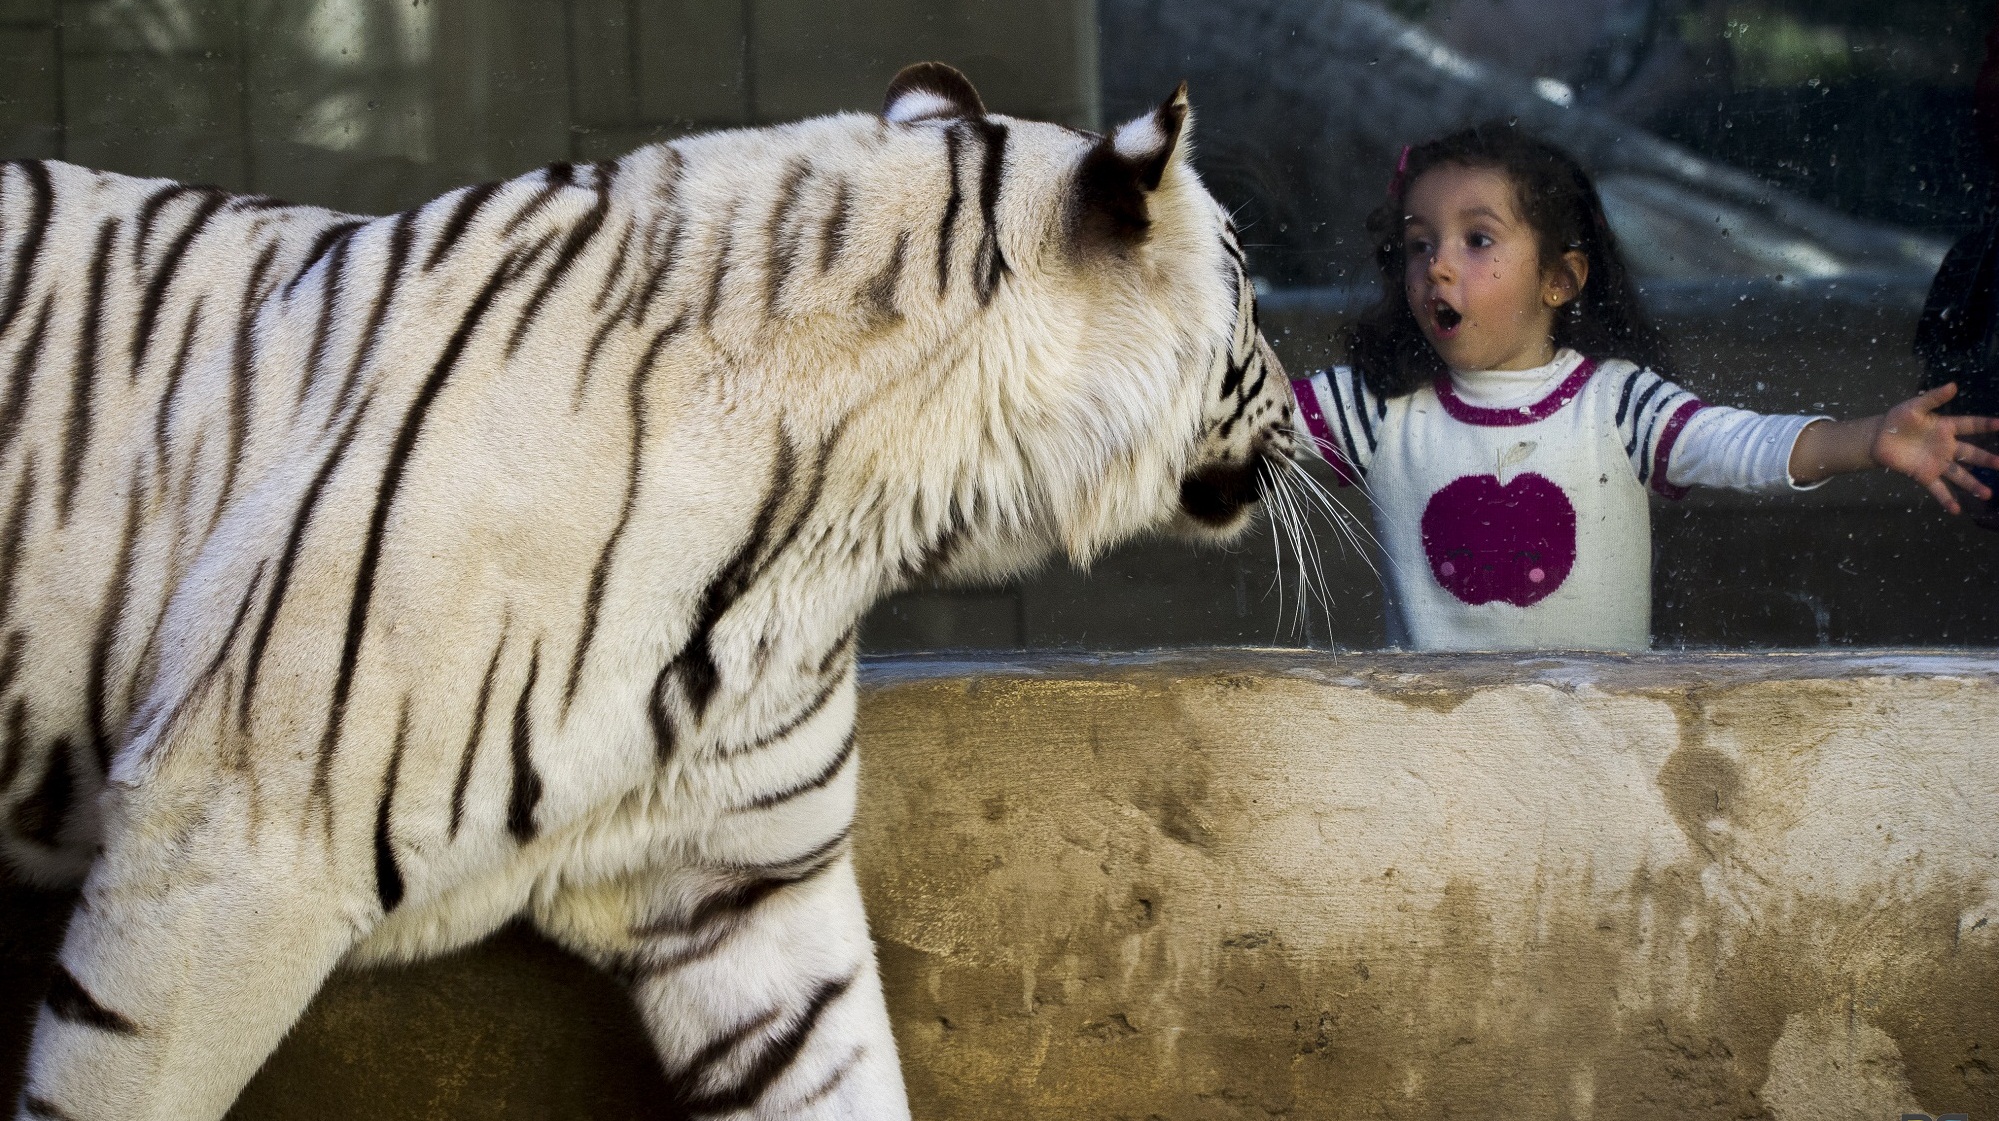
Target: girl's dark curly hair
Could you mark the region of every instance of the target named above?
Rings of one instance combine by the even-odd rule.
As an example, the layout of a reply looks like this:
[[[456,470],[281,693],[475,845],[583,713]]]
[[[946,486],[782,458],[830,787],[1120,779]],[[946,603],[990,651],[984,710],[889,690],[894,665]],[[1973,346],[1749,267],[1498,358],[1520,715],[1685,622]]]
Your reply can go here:
[[[1383,398],[1406,395],[1446,370],[1422,332],[1405,296],[1404,205],[1408,188],[1427,171],[1445,165],[1500,171],[1513,183],[1520,213],[1537,234],[1540,262],[1544,268],[1571,250],[1582,250],[1588,261],[1587,281],[1579,297],[1555,316],[1553,343],[1601,358],[1622,358],[1666,374],[1665,341],[1641,310],[1596,190],[1580,164],[1560,149],[1503,120],[1483,123],[1408,149],[1392,183],[1389,201],[1370,215],[1367,225],[1382,288],[1380,298],[1343,333],[1349,362],[1372,392]]]

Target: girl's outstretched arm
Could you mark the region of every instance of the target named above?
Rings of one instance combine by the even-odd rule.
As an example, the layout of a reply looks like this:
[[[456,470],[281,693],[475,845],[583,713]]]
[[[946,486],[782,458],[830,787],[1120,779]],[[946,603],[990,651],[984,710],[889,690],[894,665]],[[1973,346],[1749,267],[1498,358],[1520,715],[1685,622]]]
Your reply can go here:
[[[1961,507],[1946,482],[1981,499],[1990,499],[1993,492],[1970,473],[1968,467],[1999,468],[1999,457],[1961,438],[1999,431],[1999,418],[1937,415],[1934,410],[1955,397],[1958,391],[1954,382],[1913,397],[1881,415],[1846,421],[1817,421],[1801,431],[1792,450],[1789,467],[1792,478],[1802,485],[1817,482],[1835,475],[1879,466],[1902,473],[1925,487],[1950,514],[1961,513]]]

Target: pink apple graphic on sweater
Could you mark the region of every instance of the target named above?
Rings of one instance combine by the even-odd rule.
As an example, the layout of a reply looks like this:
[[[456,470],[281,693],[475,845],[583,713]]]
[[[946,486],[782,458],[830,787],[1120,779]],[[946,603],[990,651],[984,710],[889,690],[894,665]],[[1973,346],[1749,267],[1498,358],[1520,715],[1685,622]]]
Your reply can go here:
[[[1526,471],[1505,483],[1491,475],[1467,475],[1453,481],[1432,494],[1421,520],[1422,542],[1436,583],[1460,600],[1472,606],[1500,601],[1524,608],[1545,598],[1561,586],[1573,567],[1576,555],[1577,512],[1561,487],[1542,475]]]

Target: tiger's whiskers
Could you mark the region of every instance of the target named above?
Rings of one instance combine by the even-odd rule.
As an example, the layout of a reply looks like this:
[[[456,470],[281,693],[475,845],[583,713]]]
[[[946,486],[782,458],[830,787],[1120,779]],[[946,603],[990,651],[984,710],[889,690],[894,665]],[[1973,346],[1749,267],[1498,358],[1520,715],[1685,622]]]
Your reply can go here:
[[[1329,525],[1344,557],[1351,547],[1378,581],[1382,575],[1373,555],[1381,547],[1372,530],[1296,460],[1286,457],[1267,462],[1263,475],[1265,500],[1270,513],[1276,568],[1273,586],[1281,605],[1277,635],[1309,633],[1309,621],[1315,609],[1331,621],[1334,595],[1325,572],[1325,559],[1314,524],[1314,515]],[[1285,594],[1286,546],[1297,569],[1295,600]]]

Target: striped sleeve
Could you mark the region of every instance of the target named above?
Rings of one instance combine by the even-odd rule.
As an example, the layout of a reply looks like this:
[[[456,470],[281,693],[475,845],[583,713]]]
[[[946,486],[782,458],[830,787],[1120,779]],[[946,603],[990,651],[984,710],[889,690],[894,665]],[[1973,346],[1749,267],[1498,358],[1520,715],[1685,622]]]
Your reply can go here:
[[[1687,423],[1674,449],[1666,472],[1677,489],[1697,485],[1763,492],[1812,489],[1822,483],[1800,484],[1789,474],[1789,464],[1796,440],[1807,426],[1826,417],[1798,415],[1768,415],[1726,407],[1704,407]]]
[[[1349,367],[1332,367],[1291,381],[1298,405],[1296,416],[1297,430],[1331,466],[1342,485],[1356,484],[1365,474],[1378,443],[1378,432],[1386,411],[1386,402],[1369,391]]]
[[[1627,374],[1619,392],[1616,421],[1639,481],[1667,499],[1681,499],[1693,485],[1751,491],[1806,490],[1789,475],[1790,454],[1802,430],[1824,416],[1763,415],[1740,409],[1706,405],[1689,392],[1649,370],[1636,369]]]
[[[1675,500],[1684,497],[1687,489],[1668,480],[1674,451],[1689,422],[1706,406],[1691,393],[1648,369],[1634,368],[1625,376],[1618,391],[1615,421],[1638,481],[1663,496]]]

